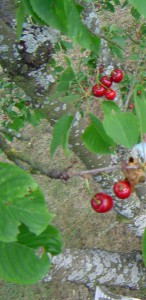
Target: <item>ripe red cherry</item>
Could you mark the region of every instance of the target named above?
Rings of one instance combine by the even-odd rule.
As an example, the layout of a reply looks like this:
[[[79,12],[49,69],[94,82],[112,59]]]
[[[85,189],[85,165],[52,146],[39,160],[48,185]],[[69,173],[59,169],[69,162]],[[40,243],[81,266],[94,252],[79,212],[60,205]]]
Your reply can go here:
[[[141,95],[141,90],[138,90],[137,93],[137,95]]]
[[[105,75],[106,76],[102,76],[100,79],[100,82],[105,86],[108,88],[110,88],[112,84],[112,79],[109,77]]]
[[[104,95],[106,99],[111,100],[113,100],[116,96],[116,92],[112,89],[108,89],[105,91],[105,95]]]
[[[123,74],[121,70],[119,69],[114,69],[111,73],[111,78],[113,82],[118,83],[123,79]]]
[[[104,96],[105,92],[106,92],[106,88],[104,88],[101,84],[97,84],[93,86],[92,89],[92,94],[96,97],[100,97]]]
[[[107,194],[102,193],[99,193],[95,194],[93,198],[91,200],[91,205],[94,210],[99,213],[104,213],[110,210],[113,206],[113,201],[112,197]]]
[[[113,187],[113,191],[118,198],[121,199],[125,199],[129,197],[131,193],[131,188],[130,184],[126,181],[122,180],[118,180],[120,181],[114,183]]]
[[[27,100],[25,103],[25,106],[29,106],[30,104],[29,100],[28,102]]]
[[[134,108],[134,104],[133,103],[129,103],[128,108],[132,110]]]

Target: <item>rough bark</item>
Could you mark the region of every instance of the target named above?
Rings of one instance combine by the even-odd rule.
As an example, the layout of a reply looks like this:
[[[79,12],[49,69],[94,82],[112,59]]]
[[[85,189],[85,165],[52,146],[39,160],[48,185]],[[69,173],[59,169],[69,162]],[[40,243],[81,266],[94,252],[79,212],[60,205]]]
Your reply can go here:
[[[3,19],[7,25],[11,27],[12,25],[12,23],[15,18],[15,0],[10,0],[12,1],[6,0],[1,0],[0,7],[0,19]]]
[[[53,266],[51,272],[46,276],[44,280],[47,281],[53,280],[53,277],[59,281],[69,281],[73,282],[82,283],[91,288],[97,285],[116,286],[118,287],[135,288],[137,289],[146,287],[146,270],[144,267],[142,257],[139,252],[120,254],[106,251],[98,249],[87,249],[83,250],[75,249],[65,249],[62,254],[52,258],[52,262]]]

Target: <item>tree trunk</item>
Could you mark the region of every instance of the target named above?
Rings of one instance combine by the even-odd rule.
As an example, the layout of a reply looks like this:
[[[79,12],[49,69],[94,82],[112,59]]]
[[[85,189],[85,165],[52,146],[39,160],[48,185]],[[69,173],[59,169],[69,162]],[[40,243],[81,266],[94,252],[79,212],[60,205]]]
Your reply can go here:
[[[139,252],[127,253],[123,254],[113,253],[106,251],[98,249],[87,249],[83,250],[75,249],[65,249],[61,254],[57,256],[52,258],[52,262],[53,266],[51,272],[46,276],[44,280],[47,281],[53,280],[53,278],[58,281],[68,281],[80,283],[84,284],[90,288],[100,285],[123,287],[128,288],[135,288],[137,289],[146,287],[146,269],[144,268],[142,256]]]

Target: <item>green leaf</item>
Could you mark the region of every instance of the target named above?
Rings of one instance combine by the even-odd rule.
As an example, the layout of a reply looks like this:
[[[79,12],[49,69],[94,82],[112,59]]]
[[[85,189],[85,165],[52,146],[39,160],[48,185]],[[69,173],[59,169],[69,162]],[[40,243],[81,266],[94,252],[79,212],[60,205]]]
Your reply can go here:
[[[137,0],[128,0],[129,4],[130,4],[136,9],[137,9],[138,12],[146,18],[146,1],[144,0],[139,0],[141,1]]]
[[[126,46],[126,42],[125,39],[119,36],[115,35],[112,40],[113,41],[115,42],[120,46],[124,48]]]
[[[112,114],[113,111],[120,111],[120,109],[116,104],[115,102],[107,101],[103,101],[101,105],[103,113],[104,113],[104,115],[108,114]]]
[[[73,70],[72,67],[68,67],[68,68],[64,70],[60,76],[58,85],[57,86],[57,91],[60,92],[65,92],[71,89],[70,88],[72,82],[75,78],[75,75]]]
[[[69,115],[64,115],[58,120],[54,127],[53,131],[53,135],[50,147],[51,158],[54,154],[56,149],[61,145],[64,150],[67,149],[67,145],[69,134],[73,119],[73,116]]]
[[[121,4],[121,9],[124,9],[128,4],[128,0],[125,0],[123,4]]]
[[[34,11],[31,5],[31,4],[30,0],[20,0],[23,1],[25,9],[25,14],[27,15],[31,15],[32,18],[34,22],[40,24],[38,25],[43,25],[45,24]]]
[[[34,127],[38,125],[41,119],[42,119],[46,118],[45,114],[40,110],[37,109],[33,109],[33,110],[30,115],[29,121]]]
[[[95,116],[90,114],[91,125],[85,129],[84,133],[82,135],[82,139],[85,145],[88,150],[94,153],[104,154],[108,154],[113,152],[113,148],[115,145],[111,138],[107,135],[104,129],[102,124]]]
[[[139,54],[138,53],[134,53],[130,55],[129,56],[129,60],[138,60],[139,56]]]
[[[135,90],[134,93],[134,101],[136,113],[137,117],[139,122],[140,132],[143,136],[144,133],[146,133],[146,99],[143,87],[141,89],[141,84],[140,86],[138,85]],[[141,90],[141,95],[137,95],[137,91],[140,90]]]
[[[129,112],[124,113],[124,112],[114,110],[110,115],[108,114],[106,114],[103,121],[103,125],[106,132],[116,143],[128,148],[130,148],[135,144],[137,143],[139,135],[139,130],[138,121],[136,117],[133,113]]]
[[[71,38],[75,42],[76,42],[81,45],[82,48],[93,50],[91,51],[99,52],[100,40],[99,38],[94,36],[83,24],[80,15],[81,10],[81,6],[77,5],[73,0],[67,0],[69,1],[64,0],[60,1],[61,0],[55,0],[57,1],[52,0],[48,1],[49,0],[30,0],[30,2],[34,11],[38,16],[40,18],[48,25],[54,27],[54,28],[59,30],[64,34]]]
[[[16,241],[16,238],[19,232],[19,227],[22,222],[28,227],[30,231],[36,234],[40,234],[44,230],[45,230],[52,218],[52,215],[48,211],[46,206],[44,197],[42,193],[37,184],[31,176],[24,171],[15,166],[5,163],[0,163],[0,240],[4,242],[9,242]]]
[[[119,48],[117,47],[119,46],[109,45],[110,50],[113,56],[115,55],[116,56],[120,59],[124,59],[123,58],[122,50]]]
[[[50,264],[50,260],[47,254],[44,254],[40,257],[36,254],[34,249],[25,246],[16,242],[10,243],[6,243],[0,242],[0,258],[1,256],[0,265],[0,278],[6,281],[15,283],[28,284],[36,283],[38,281],[42,279],[49,270]]]
[[[107,1],[106,4],[105,9],[110,11],[111,12],[115,12],[115,9],[113,5]]]
[[[22,127],[23,129],[24,124],[24,120],[18,117],[16,117],[10,125],[9,123],[9,128],[14,130],[17,131],[19,131]],[[12,119],[12,116],[11,117]]]
[[[116,5],[120,5],[120,0],[113,0],[115,4]]]
[[[59,98],[58,100],[62,102],[64,102],[70,104],[74,103],[75,101],[79,100],[79,94],[72,94],[72,95],[60,97]]]
[[[72,63],[70,58],[66,55],[64,55],[64,59],[66,63],[68,66],[68,67],[72,67]]]
[[[23,3],[23,1],[21,1],[18,6],[15,13],[16,17],[16,32],[18,39],[20,39],[22,32],[22,28],[25,18],[25,11]]]
[[[133,17],[137,20],[139,20],[141,15],[140,14],[137,10],[136,8],[132,7],[130,12]]]
[[[142,237],[142,254],[144,262],[145,267],[146,265],[146,229],[145,229],[143,234]]]
[[[60,253],[61,251],[62,245],[60,233],[58,231],[53,225],[48,225],[48,227],[40,234],[36,236],[36,235],[29,231],[27,227],[23,224],[22,224],[19,229],[20,231],[19,236],[18,234],[17,240],[19,243],[24,245],[30,248],[36,249],[40,247],[42,247],[44,248],[46,252],[53,254],[51,255],[56,255]]]
[[[61,40],[60,41],[61,47],[66,51],[69,49],[73,49],[73,44],[70,42],[65,41]]]

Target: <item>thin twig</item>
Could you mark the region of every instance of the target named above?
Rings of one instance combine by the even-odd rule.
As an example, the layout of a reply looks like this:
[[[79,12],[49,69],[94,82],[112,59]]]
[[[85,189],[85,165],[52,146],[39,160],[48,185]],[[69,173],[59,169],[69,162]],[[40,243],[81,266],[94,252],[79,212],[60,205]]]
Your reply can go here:
[[[81,171],[70,171],[68,172],[70,177],[77,176],[83,176],[88,174],[89,175],[95,175],[99,173],[106,172],[112,172],[110,171],[121,169],[121,167],[119,166],[114,166],[112,167],[105,167],[96,169]]]
[[[53,169],[49,170],[42,164],[38,162],[34,161],[33,161],[29,158],[23,153],[18,152],[8,144],[2,134],[0,134],[0,147],[3,151],[9,160],[13,161],[16,164],[21,168],[29,171],[34,174],[34,173],[38,173],[46,176],[53,179],[60,179],[67,180],[72,177],[74,176],[78,176],[83,177],[86,175],[95,175],[104,172],[110,172],[114,170],[122,170],[122,166],[119,165],[115,166],[106,167],[89,170],[79,171],[71,171],[69,167],[62,170],[55,170]],[[136,169],[139,167],[137,166],[127,166],[124,168],[131,169]],[[22,162],[28,165],[29,166],[22,165]]]

